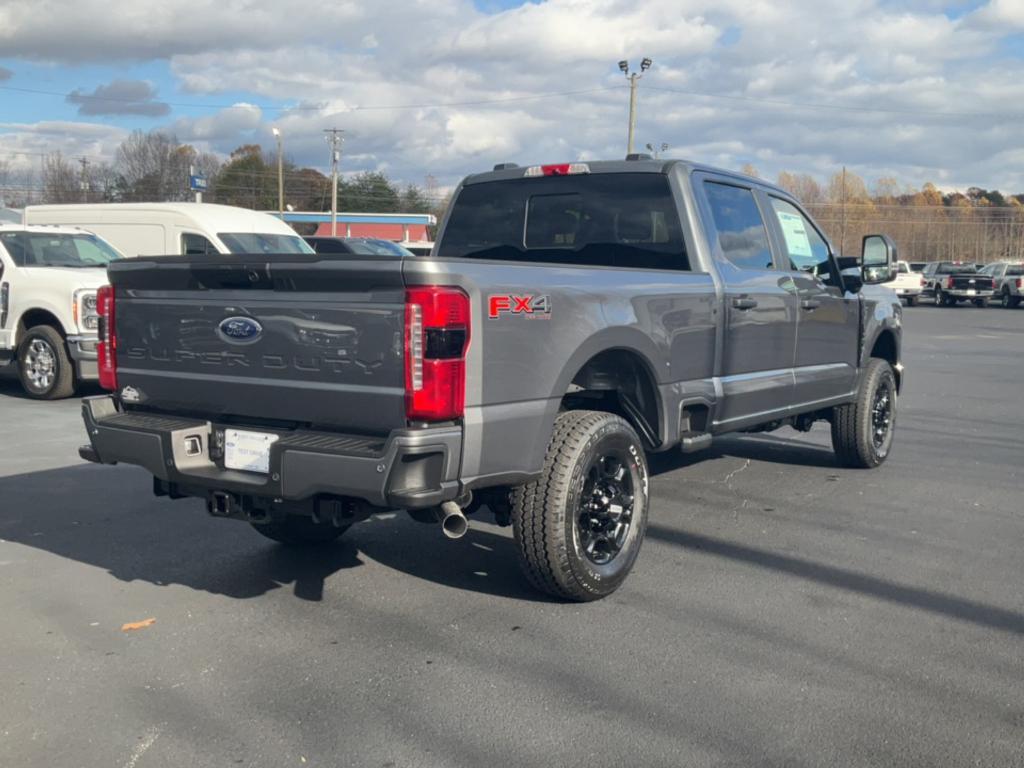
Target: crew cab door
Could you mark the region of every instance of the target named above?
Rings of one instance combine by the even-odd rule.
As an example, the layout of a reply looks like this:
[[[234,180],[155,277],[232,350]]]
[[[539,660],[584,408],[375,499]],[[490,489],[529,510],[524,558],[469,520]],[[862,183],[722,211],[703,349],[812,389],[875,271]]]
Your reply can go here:
[[[793,402],[793,368],[795,353],[798,306],[797,290],[790,273],[778,270],[772,254],[771,240],[759,196],[753,188],[729,177],[720,178],[707,174],[694,174],[695,188],[701,201],[709,239],[723,285],[725,317],[720,372],[723,398],[714,420],[719,429],[736,428],[771,419],[773,412],[786,410]]]
[[[788,273],[795,284],[799,303],[794,371],[795,404],[799,406],[812,404],[849,394],[854,388],[857,368],[860,331],[860,299],[855,296],[846,297],[838,265],[826,239],[807,215],[792,202],[773,195],[768,195],[771,224]]]

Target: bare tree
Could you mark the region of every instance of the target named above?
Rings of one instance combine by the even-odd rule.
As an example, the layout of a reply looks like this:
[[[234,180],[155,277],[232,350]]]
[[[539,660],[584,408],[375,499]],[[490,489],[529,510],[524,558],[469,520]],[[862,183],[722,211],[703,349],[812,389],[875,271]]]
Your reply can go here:
[[[46,156],[43,162],[42,194],[44,203],[68,203],[81,201],[81,178],[76,168],[59,150]]]

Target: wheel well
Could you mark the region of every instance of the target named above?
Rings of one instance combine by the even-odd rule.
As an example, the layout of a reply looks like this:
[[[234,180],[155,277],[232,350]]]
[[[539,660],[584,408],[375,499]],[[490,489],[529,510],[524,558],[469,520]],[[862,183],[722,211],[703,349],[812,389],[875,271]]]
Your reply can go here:
[[[880,333],[871,350],[870,357],[882,359],[886,360],[892,366],[897,382],[897,389],[901,389],[901,375],[897,368],[898,358],[897,348],[895,336],[891,331],[885,330]]]
[[[24,313],[21,318],[18,325],[16,335],[15,346],[19,345],[21,340],[27,331],[35,326],[45,325],[53,327],[62,337],[66,336],[62,325],[57,317],[49,311],[40,309],[32,309]]]
[[[568,410],[586,409],[613,412],[625,418],[652,449],[661,444],[660,426],[661,409],[658,392],[653,375],[644,359],[629,350],[613,349],[601,352],[586,362],[573,378],[568,390],[563,398],[563,407]]]

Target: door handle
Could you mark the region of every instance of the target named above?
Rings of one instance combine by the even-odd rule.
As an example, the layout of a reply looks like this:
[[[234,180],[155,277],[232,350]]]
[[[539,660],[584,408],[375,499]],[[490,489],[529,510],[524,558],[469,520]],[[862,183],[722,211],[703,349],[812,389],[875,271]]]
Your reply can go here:
[[[742,297],[737,297],[732,299],[732,307],[742,310],[747,310],[752,309],[758,306],[758,302],[752,298]]]
[[[820,306],[821,303],[820,300],[814,299],[805,299],[800,302],[801,308],[810,311],[812,311]]]

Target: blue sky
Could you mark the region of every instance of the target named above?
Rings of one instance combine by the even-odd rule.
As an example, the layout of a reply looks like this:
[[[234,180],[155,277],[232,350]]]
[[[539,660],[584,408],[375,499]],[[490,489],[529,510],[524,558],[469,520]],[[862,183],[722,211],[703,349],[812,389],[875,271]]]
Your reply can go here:
[[[428,174],[448,186],[464,174],[506,159],[523,162],[618,156],[623,153],[628,91],[615,62],[651,56],[656,64],[641,82],[640,143],[670,144],[669,153],[732,167],[751,163],[769,178],[783,170],[825,178],[844,164],[870,180],[889,175],[912,187],[931,180],[945,187],[982,186],[1024,191],[1024,152],[1017,139],[1024,106],[1024,3],[1019,0],[905,0],[651,0],[642,4],[613,0],[551,0],[527,4],[505,0],[365,3],[251,0],[244,15],[219,0],[136,0],[130,4],[95,0],[6,0],[0,20],[0,161],[17,164],[51,150],[108,162],[129,130],[162,129],[205,150],[225,155],[244,142],[272,147],[271,126],[282,128],[287,154],[299,163],[325,168],[324,127],[346,127],[345,170],[382,169],[397,178],[421,183]],[[66,93],[98,91],[112,99],[68,103]]]

